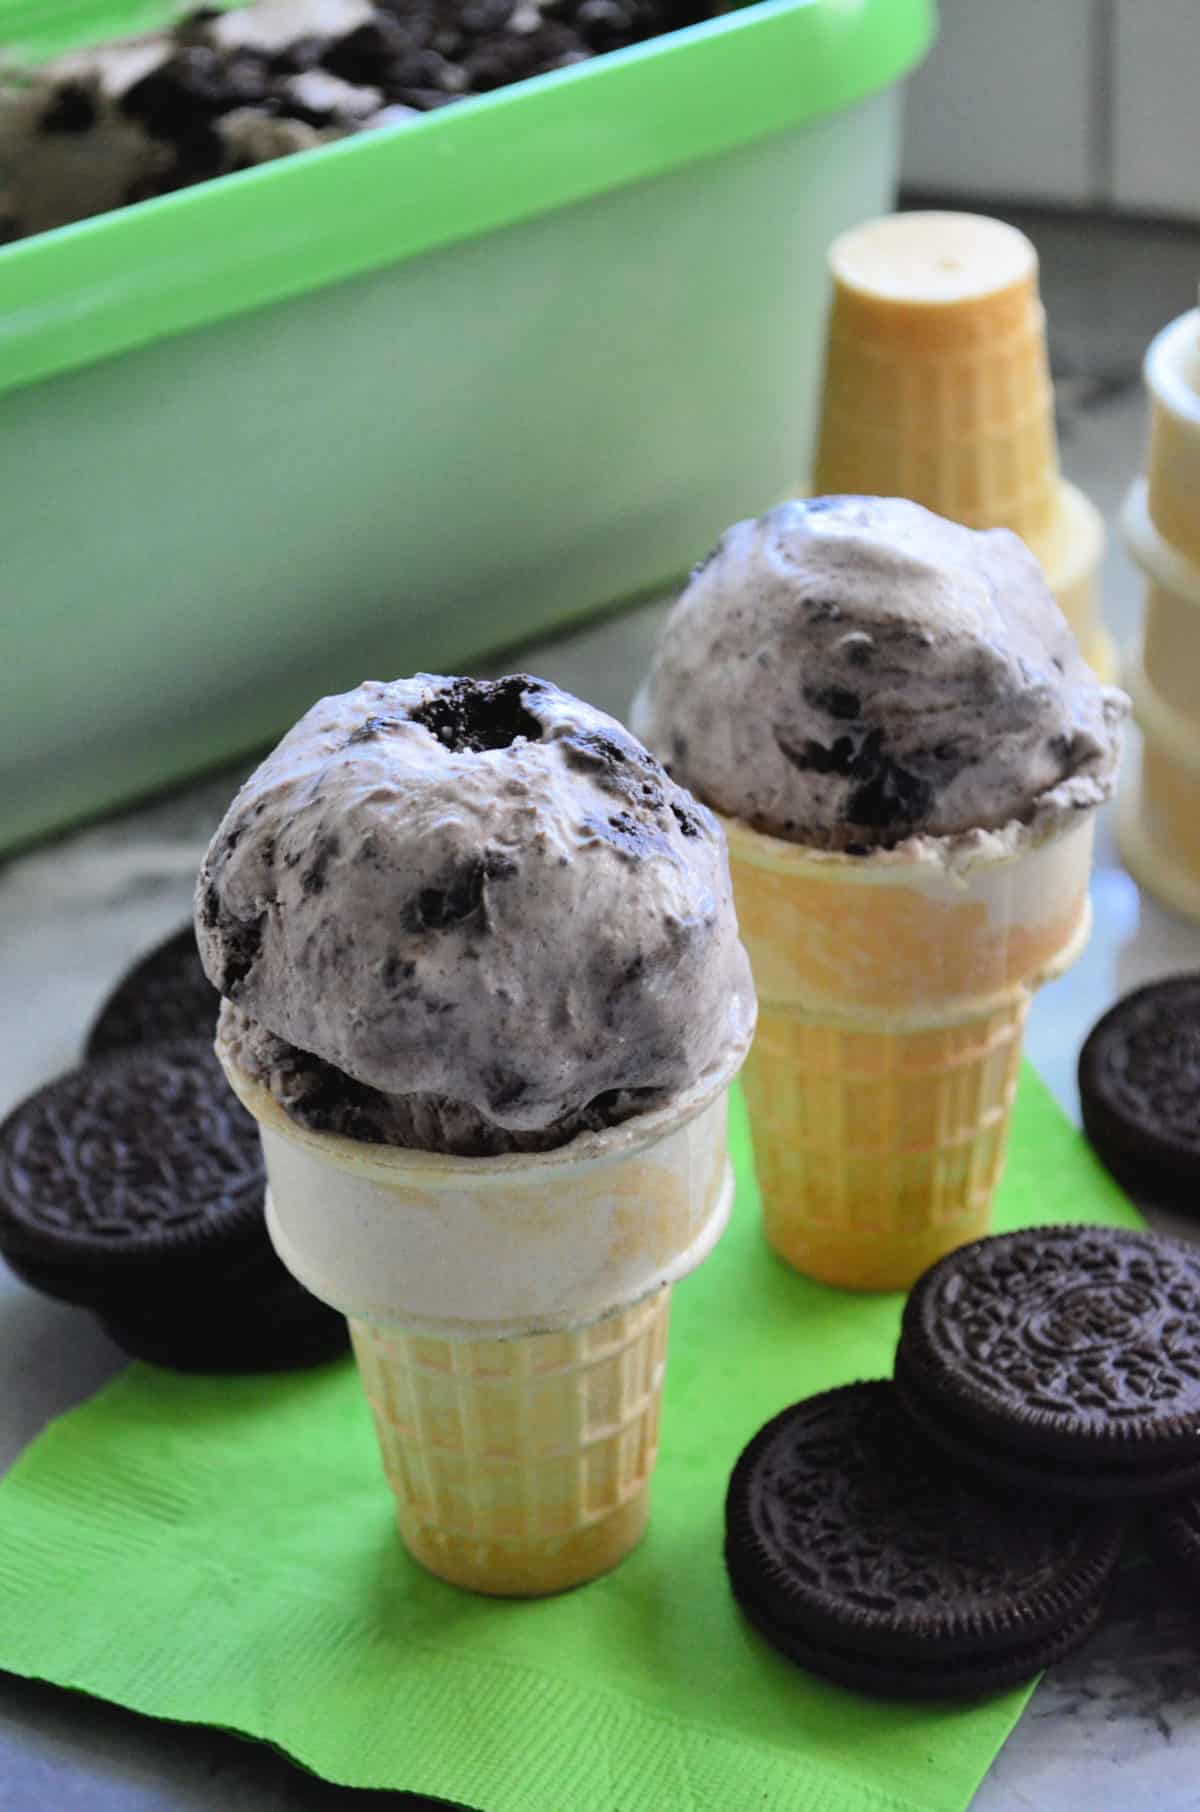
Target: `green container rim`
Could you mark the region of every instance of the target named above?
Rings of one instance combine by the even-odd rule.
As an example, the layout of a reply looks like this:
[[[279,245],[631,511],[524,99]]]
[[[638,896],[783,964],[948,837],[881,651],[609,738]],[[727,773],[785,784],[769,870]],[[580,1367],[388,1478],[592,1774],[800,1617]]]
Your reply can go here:
[[[722,17],[379,130],[0,247],[0,393],[145,344],[415,257],[626,186],[841,109],[897,81],[920,60],[935,34],[934,0],[762,0]],[[31,62],[76,45],[153,27],[145,0],[115,17],[111,0],[35,6],[28,0],[0,0],[0,41]]]

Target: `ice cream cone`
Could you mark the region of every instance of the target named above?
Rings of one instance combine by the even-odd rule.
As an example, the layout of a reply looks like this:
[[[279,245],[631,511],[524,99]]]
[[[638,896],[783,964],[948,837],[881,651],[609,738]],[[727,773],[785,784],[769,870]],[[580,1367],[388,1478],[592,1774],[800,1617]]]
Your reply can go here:
[[[1144,363],[1144,379],[1152,402],[1147,470],[1147,510],[1159,535],[1183,560],[1200,567],[1200,510],[1196,507],[1200,489],[1200,309],[1192,309],[1163,329],[1149,346]]]
[[[656,1449],[671,1290],[666,1286],[630,1308],[580,1328],[502,1340],[448,1341],[364,1321],[351,1322],[353,1343],[405,1543],[416,1559],[440,1576],[480,1591],[508,1595],[540,1594],[564,1589],[612,1568],[636,1544],[645,1529]]]
[[[1141,885],[1171,911],[1200,923],[1200,760],[1193,749],[1185,756],[1183,736],[1174,745],[1162,734],[1163,718],[1151,719],[1148,695],[1139,686],[1136,672],[1127,678],[1141,722],[1157,726],[1147,730],[1140,757],[1133,760],[1118,811],[1118,840],[1123,861]]]
[[[916,857],[899,850],[862,858],[814,851],[726,821],[740,931],[751,957],[760,1006],[759,1029],[744,1073],[767,1239],[779,1256],[805,1274],[851,1290],[903,1290],[942,1253],[987,1232],[1003,1159],[1027,1010],[1034,988],[1069,965],[1085,943],[1090,923],[1088,884],[1093,830],[1090,812],[1046,838],[1002,839],[956,866],[934,842]]]
[[[268,1227],[281,1259],[312,1292],[347,1315],[404,1541],[418,1562],[453,1584],[496,1595],[539,1595],[577,1585],[615,1565],[638,1540],[645,1526],[654,1460],[671,1286],[704,1259],[726,1223],[734,1189],[725,1143],[727,1086],[745,1053],[732,1050],[723,1072],[655,1111],[543,1154],[471,1159],[369,1144],[305,1130],[217,1044],[231,1084],[260,1124],[268,1176]]]
[[[1038,291],[1036,251],[1024,234],[994,219],[959,213],[907,213],[882,218],[839,237],[829,253],[833,282],[818,444],[810,489],[817,494],[853,493],[903,496],[973,528],[1009,527],[1031,546],[1090,663],[1108,679],[1115,659],[1098,614],[1096,576],[1104,546],[1103,523],[1091,503],[1060,477],[1044,314]]]
[[[1141,761],[1130,769],[1118,821],[1122,854],[1137,879],[1175,912],[1200,920],[1200,515],[1195,504],[1200,491],[1200,310],[1193,310],[1169,325],[1151,344],[1145,362],[1145,378],[1152,402],[1147,474],[1133,484],[1123,511],[1122,526],[1128,546],[1147,578],[1141,647],[1129,661],[1126,682],[1143,739]]]

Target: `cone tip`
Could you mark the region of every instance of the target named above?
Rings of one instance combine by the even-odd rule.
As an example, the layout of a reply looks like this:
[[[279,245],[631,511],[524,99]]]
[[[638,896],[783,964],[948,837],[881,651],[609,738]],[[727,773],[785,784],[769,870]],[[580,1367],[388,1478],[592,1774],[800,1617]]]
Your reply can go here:
[[[830,268],[837,285],[888,303],[944,307],[965,303],[1037,281],[1037,254],[1030,240],[1020,230],[992,217],[947,211],[897,213],[872,220],[837,237],[830,250]]]

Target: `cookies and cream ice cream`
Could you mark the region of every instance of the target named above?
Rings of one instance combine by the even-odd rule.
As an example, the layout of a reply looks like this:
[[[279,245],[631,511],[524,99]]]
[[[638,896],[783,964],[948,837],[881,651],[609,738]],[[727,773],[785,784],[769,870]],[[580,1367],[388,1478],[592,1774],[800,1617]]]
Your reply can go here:
[[[914,836],[951,837],[1052,820],[1100,803],[1112,791],[1125,695],[1097,684],[1027,547],[1008,530],[972,531],[902,499],[824,497],[785,503],[760,519],[735,524],[696,573],[665,624],[648,680],[635,707],[634,727],[678,779],[716,810],[777,837],[821,849],[857,852],[893,847]]]
[[[520,674],[490,683],[421,675],[318,701],[250,778],[230,806],[204,861],[197,889],[196,930],[206,972],[225,998],[221,1037],[228,1053],[302,1124],[359,1138],[469,1155],[547,1148],[659,1104],[721,1069],[754,1022],[749,966],[738,938],[720,827],[616,721],[541,681]]]
[[[368,130],[400,124],[465,98],[560,68],[710,16],[713,0],[262,0],[225,10],[202,6],[162,32],[71,53],[33,70],[0,57],[0,244]]]
[[[261,4],[224,13],[201,9],[164,31],[67,54],[37,69],[0,65],[0,240],[23,237],[373,128],[418,117],[418,104],[404,105],[363,77],[362,39],[375,29],[376,9],[370,0],[262,0]]]

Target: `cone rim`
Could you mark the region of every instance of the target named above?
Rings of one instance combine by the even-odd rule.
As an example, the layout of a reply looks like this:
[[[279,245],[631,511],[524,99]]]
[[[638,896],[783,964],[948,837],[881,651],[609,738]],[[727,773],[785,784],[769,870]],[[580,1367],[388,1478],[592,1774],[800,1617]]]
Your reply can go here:
[[[962,879],[984,868],[993,871],[1019,864],[1045,845],[1085,830],[1096,809],[1074,811],[1029,824],[1014,819],[1001,827],[938,835],[920,833],[890,848],[874,848],[864,855],[853,855],[779,837],[710,806],[725,832],[730,851],[749,866],[779,872],[807,872],[813,878],[876,885],[907,876],[941,874]]]
[[[1024,287],[1036,293],[1039,268],[1037,250],[1028,236],[1007,222],[969,210],[927,209],[886,214],[848,229],[835,238],[828,251],[828,268],[835,285],[857,298],[869,299],[891,307],[931,313],[965,310]],[[982,276],[968,286],[946,282],[944,294],[919,294],[897,282],[869,282],[847,265],[848,253],[870,237],[903,244],[919,237],[933,222],[973,239],[972,250],[980,243],[1002,249],[1005,261],[1000,278],[987,282]]]
[[[586,1130],[560,1147],[533,1153],[510,1152],[494,1156],[465,1156],[358,1140],[341,1134],[314,1131],[293,1120],[265,1086],[246,1075],[218,1034],[214,1048],[232,1089],[261,1127],[318,1157],[389,1184],[405,1182],[432,1187],[519,1181],[522,1175],[546,1179],[556,1172],[569,1173],[604,1162],[618,1163],[654,1145],[699,1117],[732,1083],[750,1050],[757,1017],[756,1013],[729,1043],[720,1064],[664,1105],[600,1130]]]
[[[1181,424],[1193,431],[1200,444],[1200,393],[1187,379],[1183,370],[1187,353],[1200,359],[1200,306],[1185,312],[1164,326],[1151,340],[1143,359],[1144,383],[1154,405],[1164,409]]]

